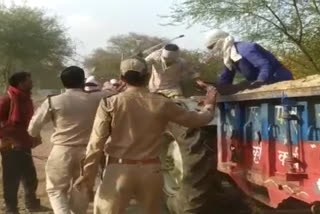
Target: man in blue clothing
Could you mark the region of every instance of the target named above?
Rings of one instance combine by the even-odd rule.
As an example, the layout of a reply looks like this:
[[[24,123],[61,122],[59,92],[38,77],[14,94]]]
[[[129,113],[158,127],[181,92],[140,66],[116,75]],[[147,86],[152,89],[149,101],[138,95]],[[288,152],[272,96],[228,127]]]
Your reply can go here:
[[[249,87],[258,87],[265,84],[271,84],[273,83],[292,79],[292,73],[288,70],[276,59],[274,55],[256,43],[250,42],[235,42],[233,37],[227,33],[218,29],[216,29],[209,32],[206,39],[206,46],[211,52],[211,57],[218,57],[222,58],[225,66],[217,85],[220,86],[232,85],[234,77],[237,72],[241,73],[249,83]]]

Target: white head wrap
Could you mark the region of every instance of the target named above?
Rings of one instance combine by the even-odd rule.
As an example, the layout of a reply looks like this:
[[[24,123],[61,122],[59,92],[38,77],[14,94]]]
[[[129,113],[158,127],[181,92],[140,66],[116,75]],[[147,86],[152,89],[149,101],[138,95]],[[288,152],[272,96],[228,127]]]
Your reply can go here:
[[[85,85],[86,83],[84,90],[88,92],[97,91],[101,90],[99,82],[96,80],[94,76],[89,76],[86,80]],[[91,84],[93,85],[87,85],[88,83]]]
[[[230,35],[227,33],[223,31],[218,29],[214,29],[209,32],[206,36],[205,43],[206,47],[210,47],[210,46],[214,45],[212,51],[212,57],[215,55],[221,55],[223,58],[224,63],[227,68],[231,70],[232,68],[232,64],[233,60],[235,62],[241,59],[242,57],[237,51],[235,46],[234,45],[234,38]]]
[[[168,61],[172,63],[177,61],[180,55],[180,51],[178,46],[174,44],[166,44],[163,48],[161,52],[161,60],[164,62],[168,62]],[[165,66],[166,68],[166,65]]]
[[[113,86],[114,85],[118,83],[118,80],[114,79],[111,79],[110,82]]]

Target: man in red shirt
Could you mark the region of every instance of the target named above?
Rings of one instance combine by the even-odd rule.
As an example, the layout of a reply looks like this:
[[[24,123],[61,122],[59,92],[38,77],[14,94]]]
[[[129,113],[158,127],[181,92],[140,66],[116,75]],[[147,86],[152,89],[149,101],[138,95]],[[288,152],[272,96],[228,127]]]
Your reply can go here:
[[[9,86],[7,94],[0,99],[0,120],[1,124],[0,133],[0,138],[2,145],[9,141],[11,145],[9,147],[1,149],[2,163],[3,183],[4,199],[6,207],[6,214],[18,214],[17,197],[19,183],[22,182],[24,188],[25,200],[26,209],[31,212],[38,211],[45,208],[40,206],[40,200],[36,198],[36,191],[38,183],[35,166],[32,157],[31,150],[36,139],[29,136],[27,132],[27,128],[30,120],[33,114],[33,104],[31,98],[31,90],[33,86],[30,73],[25,72],[19,72],[12,75],[9,80]]]

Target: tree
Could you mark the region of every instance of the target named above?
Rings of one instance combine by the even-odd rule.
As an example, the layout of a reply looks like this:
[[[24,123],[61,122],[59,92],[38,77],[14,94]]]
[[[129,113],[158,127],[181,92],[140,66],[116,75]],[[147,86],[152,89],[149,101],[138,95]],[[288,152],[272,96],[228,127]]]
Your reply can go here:
[[[119,71],[121,59],[121,54],[119,53],[114,53],[110,51],[105,49],[100,48],[95,50],[94,50],[92,54],[90,56],[86,57],[84,63],[85,67],[93,72],[94,73],[91,73],[100,79],[105,79],[118,78],[119,76]]]
[[[169,16],[171,24],[187,23],[191,25],[195,23],[201,23],[209,27],[228,27],[232,32],[242,36],[247,39],[258,41],[278,52],[278,54],[284,57],[298,53],[301,58],[293,60],[287,59],[285,61],[303,68],[308,73],[320,72],[320,40],[319,36],[320,30],[320,3],[315,0],[262,0],[258,1],[254,0],[223,0],[184,0],[183,2],[173,5],[170,16]]]
[[[67,36],[64,29],[59,23],[57,18],[47,16],[43,10],[26,6],[16,6],[6,7],[0,4],[0,59],[0,78],[2,87],[6,86],[6,81],[11,72],[22,69],[29,71],[36,77],[43,71],[56,71],[57,68],[61,68],[66,60],[73,55],[74,51],[71,41]]]
[[[126,35],[120,35],[112,37],[109,39],[107,49],[112,52],[114,53],[118,53],[122,54],[127,57],[131,55],[136,54],[137,52],[145,50],[151,47],[163,42],[167,40],[168,39],[156,37],[141,34],[133,33],[132,32]]]
[[[103,79],[118,78],[119,74],[120,63],[122,58],[127,58],[136,54],[140,51],[147,49],[162,42],[166,39],[155,37],[149,36],[141,34],[133,33],[128,33],[130,34],[114,36],[109,39],[106,48],[99,48],[93,51],[93,53],[85,59],[84,64],[87,69],[94,70],[93,74]]]

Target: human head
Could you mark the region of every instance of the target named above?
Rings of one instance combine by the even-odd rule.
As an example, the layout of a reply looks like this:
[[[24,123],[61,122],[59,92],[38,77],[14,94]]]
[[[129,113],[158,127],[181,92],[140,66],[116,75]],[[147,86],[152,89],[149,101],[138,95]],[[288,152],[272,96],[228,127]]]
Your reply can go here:
[[[30,92],[31,91],[33,87],[33,83],[31,78],[31,74],[27,72],[23,72],[17,72],[11,75],[9,79],[9,84],[10,86],[21,90],[24,91]]]
[[[227,33],[223,31],[218,29],[214,29],[209,32],[206,37],[205,45],[210,51],[209,55],[202,61],[207,61],[214,57],[220,58],[223,59],[224,64],[229,70],[233,70],[232,69],[233,62],[235,62],[241,59],[242,57],[237,51],[235,46],[235,42],[233,37]]]
[[[206,36],[205,40],[205,44],[206,48],[211,50],[218,47],[216,46],[220,46],[217,48],[222,48],[222,46],[224,41],[229,35],[228,33],[219,29],[214,29],[210,31],[209,31]]]
[[[121,76],[121,80],[128,84],[129,85],[139,87],[143,87],[147,83],[149,75],[148,76],[148,71],[146,62],[143,59],[139,58],[131,58],[122,61],[120,67]]]
[[[86,79],[85,84],[85,91],[90,92],[100,91],[101,89],[99,82],[96,80],[94,76],[90,76]]]
[[[70,66],[63,70],[60,75],[61,80],[65,88],[83,88],[85,84],[85,73],[83,69],[79,67],[75,66]]]
[[[168,64],[173,64],[171,63],[177,62],[175,61],[179,58],[180,52],[179,47],[177,45],[173,44],[168,44],[166,45],[165,45],[162,51],[161,56],[164,61]]]

